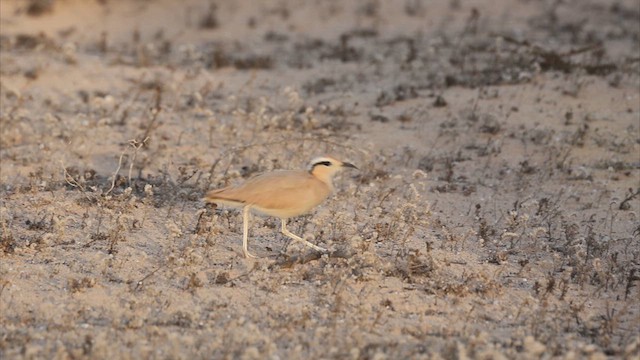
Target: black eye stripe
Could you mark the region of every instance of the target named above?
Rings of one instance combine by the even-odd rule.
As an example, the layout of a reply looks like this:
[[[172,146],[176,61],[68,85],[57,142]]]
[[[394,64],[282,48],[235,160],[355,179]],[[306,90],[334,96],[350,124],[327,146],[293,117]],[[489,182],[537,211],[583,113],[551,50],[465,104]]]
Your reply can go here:
[[[313,164],[314,167],[318,165],[330,166],[332,165],[330,161],[321,161]]]

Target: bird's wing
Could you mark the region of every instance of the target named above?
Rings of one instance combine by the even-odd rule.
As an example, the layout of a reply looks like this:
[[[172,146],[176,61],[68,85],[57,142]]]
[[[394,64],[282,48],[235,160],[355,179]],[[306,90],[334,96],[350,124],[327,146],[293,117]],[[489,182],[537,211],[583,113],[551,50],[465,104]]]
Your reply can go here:
[[[218,201],[232,205],[251,204],[264,209],[298,209],[306,211],[320,203],[329,194],[330,190],[328,186],[305,171],[275,171],[257,176],[236,187],[231,187],[212,191],[207,194],[207,199],[212,202]]]

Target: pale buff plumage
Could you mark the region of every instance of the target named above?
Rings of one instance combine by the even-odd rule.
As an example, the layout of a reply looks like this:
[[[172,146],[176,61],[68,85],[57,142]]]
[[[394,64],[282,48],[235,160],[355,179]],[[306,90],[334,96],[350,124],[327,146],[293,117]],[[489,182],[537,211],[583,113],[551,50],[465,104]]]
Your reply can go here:
[[[262,174],[250,179],[242,184],[208,192],[205,198],[207,202],[243,208],[243,252],[246,257],[256,257],[248,252],[248,224],[250,211],[254,210],[267,215],[281,218],[281,230],[283,234],[306,245],[319,251],[327,250],[311,243],[288,231],[286,225],[286,219],[307,213],[326,199],[333,191],[332,176],[344,167],[356,168],[355,166],[329,157],[321,157],[313,160],[310,165],[309,170],[280,170]]]

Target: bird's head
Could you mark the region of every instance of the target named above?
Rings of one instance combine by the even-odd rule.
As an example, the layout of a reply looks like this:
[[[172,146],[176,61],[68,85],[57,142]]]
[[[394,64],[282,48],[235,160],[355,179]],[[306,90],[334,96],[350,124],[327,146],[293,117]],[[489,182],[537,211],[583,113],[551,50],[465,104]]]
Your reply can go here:
[[[334,174],[341,170],[345,168],[352,168],[357,169],[357,167],[350,163],[340,161],[336,159],[329,157],[319,157],[312,160],[309,166],[309,171],[312,175],[331,186],[332,183],[331,180]]]

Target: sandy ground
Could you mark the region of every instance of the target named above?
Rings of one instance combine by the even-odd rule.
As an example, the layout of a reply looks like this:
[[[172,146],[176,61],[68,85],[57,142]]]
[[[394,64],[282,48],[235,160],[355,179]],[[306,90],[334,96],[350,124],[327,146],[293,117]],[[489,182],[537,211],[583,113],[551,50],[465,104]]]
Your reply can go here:
[[[34,1],[0,1],[0,230],[0,359],[154,358],[159,359],[215,358],[462,359],[638,358],[640,350],[640,7],[639,1],[463,0],[437,1],[168,1],[164,0]],[[345,172],[336,179],[336,194],[309,215],[290,220],[289,230],[333,251],[323,257],[278,235],[278,219],[253,217],[250,247],[261,259],[243,259],[241,249],[242,220],[238,211],[204,205],[203,193],[273,169],[306,167],[309,160],[325,153],[355,163],[361,171]]]

